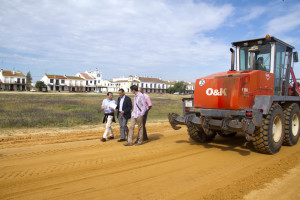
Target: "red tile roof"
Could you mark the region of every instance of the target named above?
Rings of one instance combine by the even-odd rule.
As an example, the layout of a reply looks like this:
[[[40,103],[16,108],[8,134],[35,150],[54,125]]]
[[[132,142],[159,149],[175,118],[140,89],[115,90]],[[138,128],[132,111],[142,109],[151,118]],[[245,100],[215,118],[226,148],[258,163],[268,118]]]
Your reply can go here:
[[[93,78],[86,73],[80,73],[81,76],[85,79],[95,79]]]
[[[165,82],[157,78],[153,78],[139,77],[139,80],[142,82],[150,82],[159,83],[163,83]]]
[[[18,71],[4,71],[3,69],[2,74],[4,76],[14,76],[25,77],[25,76],[22,72]]]
[[[195,83],[193,82],[184,82],[185,85],[195,85]]]
[[[60,75],[51,75],[45,74],[48,78],[59,79],[68,79],[64,76]]]
[[[77,80],[85,80],[83,78],[76,76],[64,76],[68,79]]]

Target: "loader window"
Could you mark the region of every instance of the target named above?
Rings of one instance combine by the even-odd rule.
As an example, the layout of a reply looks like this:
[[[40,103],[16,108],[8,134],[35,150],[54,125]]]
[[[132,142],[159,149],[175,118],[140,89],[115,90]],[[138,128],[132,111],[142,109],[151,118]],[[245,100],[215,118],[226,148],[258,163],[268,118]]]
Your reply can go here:
[[[241,47],[240,50],[240,71],[255,70],[270,71],[270,66],[271,46],[270,44],[266,44],[264,45],[257,45],[249,47]]]
[[[284,79],[285,75],[285,73],[284,73],[287,66],[286,65],[287,56],[286,51],[286,47],[280,44],[277,44],[276,49],[276,57],[275,74],[274,79],[275,95],[279,95],[278,96],[282,95],[282,85],[283,87],[282,79]]]

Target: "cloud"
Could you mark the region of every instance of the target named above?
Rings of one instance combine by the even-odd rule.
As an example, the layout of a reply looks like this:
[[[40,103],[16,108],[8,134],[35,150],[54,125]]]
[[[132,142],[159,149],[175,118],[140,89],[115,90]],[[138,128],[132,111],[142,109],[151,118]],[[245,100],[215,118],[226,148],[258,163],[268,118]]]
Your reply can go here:
[[[266,27],[267,31],[273,35],[285,33],[287,33],[293,30],[300,25],[300,19],[299,21],[300,15],[300,11],[299,13],[300,8],[300,4],[298,4],[294,6],[293,7],[289,12],[282,16],[276,17],[269,22]]]
[[[100,66],[104,74],[115,68],[118,73],[127,74],[129,68],[139,73],[146,73],[150,71],[154,74],[163,73],[167,75],[175,67],[184,69],[189,66],[208,66],[212,64],[216,65],[221,60],[227,59],[223,51],[228,48],[224,42],[208,36],[204,33],[215,30],[223,26],[227,18],[231,16],[233,9],[232,5],[214,5],[206,3],[194,3],[190,1],[178,2],[174,1],[21,1],[13,0],[11,1],[1,1],[0,20],[0,47],[9,51],[2,51],[6,58],[17,63],[28,62],[32,64],[34,62],[36,66],[48,68],[50,67],[59,70],[66,69],[66,74],[70,70],[76,71],[83,70],[87,66]]]
[[[236,12],[241,12],[241,17],[236,20],[236,22],[244,23],[254,19],[256,19],[260,17],[265,13],[266,13],[267,9],[266,7],[260,6],[256,6],[249,8],[245,8],[238,11]]]

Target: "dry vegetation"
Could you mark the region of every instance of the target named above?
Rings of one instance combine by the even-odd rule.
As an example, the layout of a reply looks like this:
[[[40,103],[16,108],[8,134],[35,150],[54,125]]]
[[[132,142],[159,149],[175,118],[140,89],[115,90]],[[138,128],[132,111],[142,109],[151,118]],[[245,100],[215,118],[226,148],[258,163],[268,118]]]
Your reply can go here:
[[[0,128],[4,129],[21,128],[31,128],[54,127],[72,127],[80,125],[95,125],[101,123],[103,112],[100,108],[102,101],[107,96],[104,94],[71,94],[27,93],[0,93]],[[172,112],[182,113],[182,104],[181,100],[182,96],[163,94],[152,94],[150,96],[153,104],[153,108],[149,114],[148,118],[150,122],[162,120],[167,120],[167,113]],[[114,99],[117,100],[118,95],[114,94]],[[130,95],[131,99],[134,96]]]

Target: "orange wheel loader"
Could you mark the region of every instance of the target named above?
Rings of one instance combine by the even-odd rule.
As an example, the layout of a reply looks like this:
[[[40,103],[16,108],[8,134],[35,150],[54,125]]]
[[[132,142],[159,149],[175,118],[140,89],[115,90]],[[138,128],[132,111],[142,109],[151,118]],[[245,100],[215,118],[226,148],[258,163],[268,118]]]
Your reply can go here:
[[[299,85],[296,79],[293,69],[294,62],[298,62],[298,53],[293,51],[294,47],[274,37],[268,35],[263,38],[234,42],[232,44],[235,50],[231,49],[231,68],[229,71],[216,73],[196,80],[194,93],[191,98],[183,98],[183,116],[173,113],[169,113],[169,121],[172,127],[176,130],[180,128],[176,125],[186,125],[190,138],[201,143],[211,142],[217,134],[226,137],[230,137],[234,136],[238,133],[244,135],[247,141],[252,142],[255,150],[262,153],[273,154],[278,153],[282,145],[292,146],[297,144],[300,132],[300,95]]]

